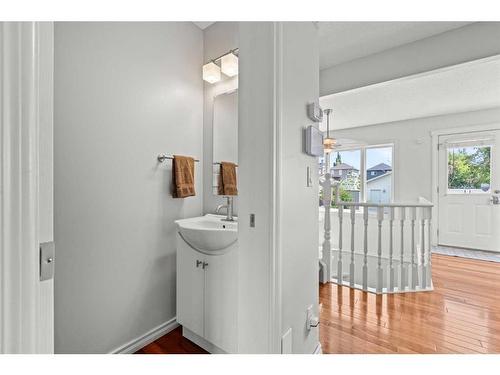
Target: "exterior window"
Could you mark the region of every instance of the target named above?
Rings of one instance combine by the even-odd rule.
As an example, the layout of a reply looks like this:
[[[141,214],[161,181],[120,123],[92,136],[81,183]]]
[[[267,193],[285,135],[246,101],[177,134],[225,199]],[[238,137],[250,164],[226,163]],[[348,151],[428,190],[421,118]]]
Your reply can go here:
[[[333,179],[339,181],[339,199],[348,202],[362,202],[379,203],[383,204],[392,202],[393,170],[393,145],[387,146],[374,146],[334,151],[329,154],[330,160],[330,173]],[[326,166],[324,156],[319,159],[319,171],[321,176],[326,173]],[[332,206],[335,206],[335,196],[332,196]],[[320,206],[322,203],[322,191],[320,191]]]
[[[451,147],[447,149],[448,163],[448,193],[490,193],[491,163],[491,146],[471,146],[469,147]]]

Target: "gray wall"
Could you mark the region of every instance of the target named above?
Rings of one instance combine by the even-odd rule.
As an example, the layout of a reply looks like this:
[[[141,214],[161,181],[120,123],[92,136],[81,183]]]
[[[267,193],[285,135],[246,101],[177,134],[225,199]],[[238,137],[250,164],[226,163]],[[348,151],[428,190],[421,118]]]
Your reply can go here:
[[[230,78],[222,75],[222,80],[216,84],[204,83],[204,145],[204,192],[203,209],[204,213],[213,213],[218,204],[226,203],[223,197],[214,195],[212,189],[213,138],[213,109],[214,97],[220,94],[234,89],[238,87],[238,76]],[[207,62],[239,46],[238,39],[238,22],[217,22],[204,30],[204,62]],[[235,214],[237,214],[238,198],[234,196],[234,204]],[[220,214],[224,214],[223,210]]]
[[[320,71],[320,95],[322,96],[368,85],[440,68],[495,55],[500,53],[500,22],[478,22],[434,36],[365,57],[344,63]]]
[[[55,240],[57,248],[57,269],[55,277],[55,348],[57,353],[103,353],[111,351],[175,317],[175,219],[202,214],[202,162],[196,165],[196,197],[173,199],[170,193],[171,163],[157,164],[156,155],[161,152],[192,155],[202,159],[203,117],[202,111],[203,91],[201,68],[203,61],[203,34],[193,23],[55,23]]]

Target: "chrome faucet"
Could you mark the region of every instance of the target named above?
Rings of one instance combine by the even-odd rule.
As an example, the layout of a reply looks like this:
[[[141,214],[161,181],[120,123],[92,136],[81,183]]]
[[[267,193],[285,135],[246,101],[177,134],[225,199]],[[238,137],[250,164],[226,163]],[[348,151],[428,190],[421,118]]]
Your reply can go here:
[[[216,207],[216,214],[218,214],[220,210],[224,208],[227,209],[227,214],[226,218],[220,219],[223,221],[230,221],[230,222],[234,221],[233,214],[233,197],[231,196],[227,196],[226,199],[227,199],[227,203],[226,204],[222,204]]]

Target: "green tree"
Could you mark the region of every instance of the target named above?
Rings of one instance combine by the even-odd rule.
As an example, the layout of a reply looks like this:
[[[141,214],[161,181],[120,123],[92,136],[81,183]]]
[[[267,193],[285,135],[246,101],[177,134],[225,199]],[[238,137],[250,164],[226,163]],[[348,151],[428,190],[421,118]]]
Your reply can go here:
[[[485,185],[490,185],[490,179],[491,147],[474,147],[472,148],[453,148],[448,151],[448,185],[450,189],[481,189]]]
[[[341,156],[339,152],[337,152],[337,154],[334,164],[334,166],[340,165],[342,162]]]

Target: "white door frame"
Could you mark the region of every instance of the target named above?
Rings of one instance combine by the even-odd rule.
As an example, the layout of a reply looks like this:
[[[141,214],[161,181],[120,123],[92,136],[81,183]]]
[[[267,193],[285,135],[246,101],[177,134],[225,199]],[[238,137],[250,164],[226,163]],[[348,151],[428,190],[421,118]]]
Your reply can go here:
[[[46,99],[41,101],[40,78],[41,33],[52,30],[52,24],[31,22],[0,22],[0,145],[1,182],[0,199],[0,353],[30,353],[53,352],[53,348],[47,347],[47,337],[52,343],[53,327],[45,325],[44,304],[48,302],[41,297],[42,284],[39,280],[39,230],[40,226],[39,209],[39,140],[41,103],[47,103]],[[49,30],[41,31],[49,25]]]
[[[441,136],[459,134],[472,133],[484,131],[500,130],[500,123],[487,123],[485,124],[479,124],[439,130],[431,131],[432,143],[432,177],[431,181],[432,191],[432,201],[434,204],[432,209],[433,211],[432,215],[435,223],[432,227],[432,242],[435,247],[438,243],[439,215],[439,196],[438,192],[439,176],[439,137]]]

